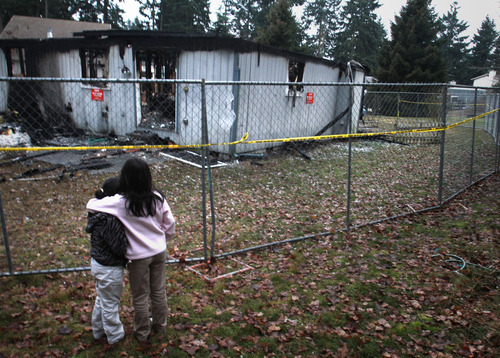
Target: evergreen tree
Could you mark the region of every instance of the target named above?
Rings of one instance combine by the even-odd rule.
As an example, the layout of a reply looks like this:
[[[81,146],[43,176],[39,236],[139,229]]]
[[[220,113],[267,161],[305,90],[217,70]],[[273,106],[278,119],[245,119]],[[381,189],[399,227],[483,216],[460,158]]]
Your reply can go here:
[[[125,23],[123,18],[124,10],[121,9],[118,4],[115,4],[110,1],[109,6],[108,8],[107,5],[104,9],[104,13],[103,22],[111,24],[112,28],[117,29],[123,28]],[[118,0],[120,2],[124,0]]]
[[[474,36],[472,42],[473,44],[470,65],[472,72],[472,78],[486,73],[494,67],[494,55],[495,43],[498,37],[498,33],[495,28],[495,22],[487,16]]]
[[[223,9],[219,10],[218,14],[222,15],[218,19],[225,21],[227,20],[227,24],[230,29],[231,34],[241,38],[251,40],[257,38],[259,35],[259,29],[269,27],[268,19],[269,19],[268,15],[272,6],[278,1],[276,0],[223,0]],[[306,0],[291,0],[291,5],[302,5]]]
[[[136,0],[139,4],[139,14],[141,15],[143,20],[141,21],[143,25],[146,30],[154,30],[158,29],[157,22],[157,17],[159,12],[160,4],[161,0]]]
[[[146,19],[143,22],[146,29],[151,30],[156,30],[159,28],[157,24],[157,18],[160,11],[160,4],[161,0],[136,0],[140,4],[139,9],[139,13]]]
[[[380,20],[375,13],[375,10],[381,6],[377,0],[348,0],[340,13],[341,28],[335,37],[336,38],[333,55],[335,59],[345,62],[353,59],[374,70],[378,67],[377,59],[381,50],[383,42],[387,34]]]
[[[245,39],[251,39],[257,37],[257,26],[256,22],[258,22],[257,18],[262,19],[267,15],[269,9],[266,6],[269,1],[265,0],[266,4],[260,4],[260,0],[224,0],[224,14],[228,17],[228,21],[231,33],[235,34],[238,37]]]
[[[13,15],[18,15],[36,17],[45,17],[57,19],[71,19],[78,11],[80,0],[50,0],[47,4],[45,0],[0,0],[0,32]]]
[[[379,63],[378,77],[381,82],[412,83],[441,83],[446,81],[446,67],[437,43],[438,26],[434,9],[430,7],[431,0],[407,0],[407,4],[402,9],[399,15],[395,17],[395,22],[391,24],[391,30],[392,40],[384,45]]]
[[[342,0],[313,0],[307,2],[304,8],[302,19],[303,26],[308,29],[312,27],[316,28],[317,30],[314,34],[310,35],[307,40],[309,46],[313,49],[313,53],[319,57],[328,57],[333,58],[333,53],[334,37],[339,29],[339,13]]]
[[[284,49],[299,51],[301,42],[301,29],[292,12],[290,0],[277,0],[268,13],[267,22],[267,26],[259,28],[256,40],[267,45]]]
[[[78,20],[81,21],[105,23],[111,24],[113,28],[122,28],[124,25],[123,14],[124,12],[114,0],[78,0]],[[117,2],[123,0],[118,0]]]
[[[101,6],[97,7],[95,1],[90,1],[86,2],[81,2],[78,13],[78,17],[80,21],[93,22],[99,22],[99,17],[101,14]]]
[[[257,11],[254,12],[253,16],[253,20],[255,31],[252,37],[253,39],[259,35],[259,29],[268,27],[270,25],[269,20],[270,19],[269,14],[272,8],[279,0],[256,0],[255,2]],[[288,7],[291,8],[291,5]]]
[[[192,29],[196,32],[206,32],[209,30],[211,22],[210,19],[210,0],[191,0],[193,10],[192,21]]]
[[[45,17],[49,18],[60,19],[72,20],[73,15],[76,13],[79,5],[79,0],[51,0],[47,2],[45,0],[41,0],[37,2],[40,3],[41,12],[40,13],[41,17]],[[37,14],[33,16],[38,16]]]
[[[440,29],[438,34],[440,47],[447,67],[448,77],[448,81],[455,81],[460,84],[468,84],[471,78],[467,63],[468,63],[470,50],[468,48],[468,36],[460,36],[469,26],[467,23],[458,19],[458,10],[459,8],[456,1],[450,6],[450,9],[447,14],[443,15],[440,20]]]
[[[145,24],[137,17],[135,17],[133,21],[129,20],[127,20],[124,26],[125,29],[130,30],[145,30]]]
[[[226,9],[222,9],[222,7],[221,6],[216,14],[217,18],[217,19],[214,23],[212,29],[212,31],[219,35],[224,36],[230,36],[231,34],[231,28],[230,19],[228,15],[228,11]]]
[[[145,19],[147,29],[173,32],[188,32],[193,33],[206,32],[210,25],[209,0],[136,0],[140,3],[139,12]]]
[[[176,32],[204,33],[209,30],[210,24],[209,0],[162,0],[160,8],[158,29],[163,31]]]
[[[493,55],[493,69],[497,71],[497,75],[500,75],[500,36],[497,36],[497,38],[495,44],[495,49]]]

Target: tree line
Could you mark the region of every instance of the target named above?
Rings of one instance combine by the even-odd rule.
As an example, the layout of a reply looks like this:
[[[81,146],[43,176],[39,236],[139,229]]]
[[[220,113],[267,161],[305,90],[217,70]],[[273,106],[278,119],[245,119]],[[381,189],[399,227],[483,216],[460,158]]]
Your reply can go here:
[[[123,0],[3,0],[0,4],[0,29],[5,25],[12,15],[21,15],[109,23],[114,29],[152,30],[172,32],[203,33],[213,32],[221,36],[237,37],[284,49],[344,62],[354,60],[368,67],[373,75],[381,82],[439,83],[454,81],[459,84],[472,84],[472,78],[486,73],[492,69],[500,69],[500,42],[495,22],[487,15],[471,40],[464,33],[470,25],[458,18],[458,2],[452,3],[448,12],[441,16],[437,16],[431,0],[408,0],[390,26],[390,37],[375,12],[381,5],[378,0],[223,0],[215,15],[217,20],[211,21],[210,0],[135,0],[139,5],[140,18],[124,21]],[[303,9],[300,19],[294,15],[293,8],[299,6]]]

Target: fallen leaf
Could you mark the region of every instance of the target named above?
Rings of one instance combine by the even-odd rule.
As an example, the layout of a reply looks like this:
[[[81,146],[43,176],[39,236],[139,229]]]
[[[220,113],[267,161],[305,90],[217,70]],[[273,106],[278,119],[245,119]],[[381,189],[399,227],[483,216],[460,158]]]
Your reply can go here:
[[[280,327],[275,325],[271,325],[268,329],[269,332],[276,332],[281,330],[281,328]]]
[[[72,333],[73,332],[72,329],[66,326],[63,326],[59,328],[58,333],[62,335],[68,335]]]

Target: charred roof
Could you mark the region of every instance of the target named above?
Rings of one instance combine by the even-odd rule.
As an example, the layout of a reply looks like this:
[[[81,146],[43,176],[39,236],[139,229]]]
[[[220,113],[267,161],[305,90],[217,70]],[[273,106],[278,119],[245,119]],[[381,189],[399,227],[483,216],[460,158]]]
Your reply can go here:
[[[13,48],[17,47],[61,51],[91,47],[98,48],[108,48],[113,45],[128,46],[138,49],[152,48],[157,49],[169,49],[177,51],[205,51],[228,50],[244,53],[250,52],[269,53],[301,61],[325,63],[333,67],[345,68],[345,64],[300,53],[281,49],[238,38],[221,36],[213,33],[198,34],[200,33],[179,33],[145,30],[87,30],[85,31],[75,32],[69,37],[63,38],[59,37],[49,38],[42,36],[36,39],[0,38],[0,48]]]

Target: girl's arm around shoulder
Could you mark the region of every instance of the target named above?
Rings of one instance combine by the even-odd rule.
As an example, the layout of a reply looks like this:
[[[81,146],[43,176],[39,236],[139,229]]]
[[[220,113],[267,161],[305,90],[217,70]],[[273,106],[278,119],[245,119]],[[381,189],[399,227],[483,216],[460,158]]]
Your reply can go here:
[[[118,210],[119,204],[122,197],[121,195],[117,194],[118,195],[103,198],[101,199],[90,199],[86,206],[88,210],[92,211],[103,212],[113,215],[118,215]]]

